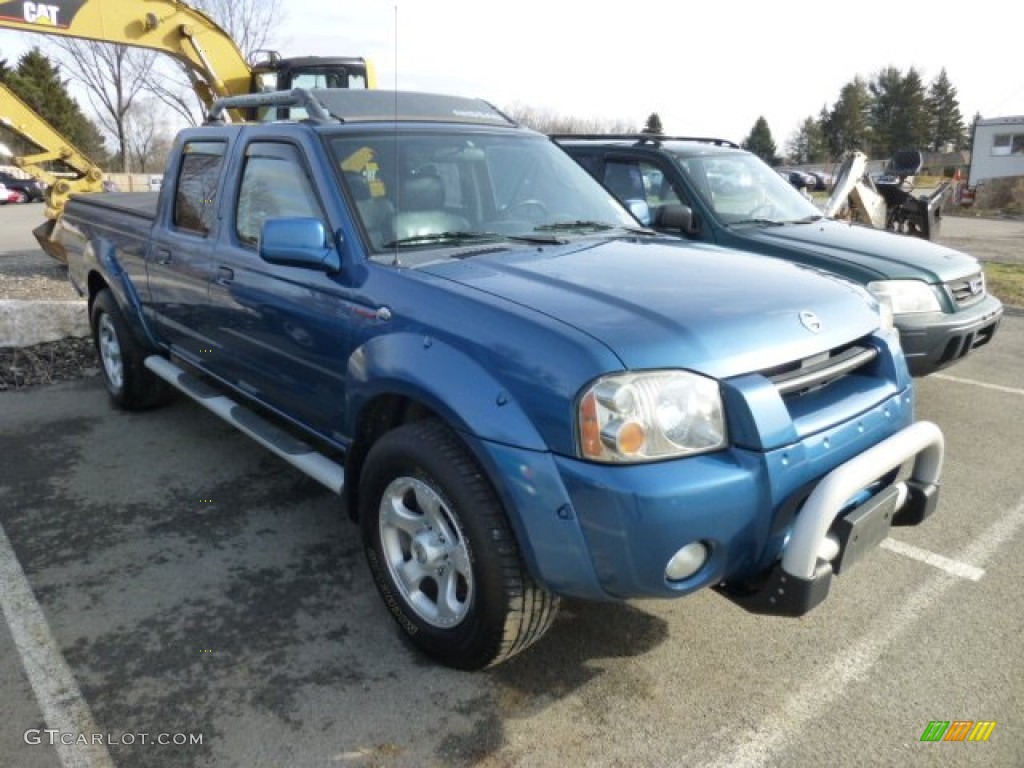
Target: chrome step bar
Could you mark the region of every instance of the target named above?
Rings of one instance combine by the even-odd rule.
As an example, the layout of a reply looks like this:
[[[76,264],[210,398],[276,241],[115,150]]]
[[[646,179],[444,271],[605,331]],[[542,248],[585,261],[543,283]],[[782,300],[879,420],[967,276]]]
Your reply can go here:
[[[156,355],[145,358],[145,366],[156,375],[275,454],[337,494],[341,494],[345,480],[344,467],[317,451],[313,447],[289,434],[247,407],[240,404],[164,358]]]

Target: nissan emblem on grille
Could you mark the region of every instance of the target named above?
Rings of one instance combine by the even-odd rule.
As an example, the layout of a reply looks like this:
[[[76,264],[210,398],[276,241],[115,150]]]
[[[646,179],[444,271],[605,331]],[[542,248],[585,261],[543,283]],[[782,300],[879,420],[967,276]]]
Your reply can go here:
[[[813,333],[819,333],[822,329],[822,323],[816,314],[810,311],[802,311],[799,316],[801,324],[807,329]]]
[[[982,293],[984,289],[984,281],[982,277],[977,277],[968,280],[968,287],[972,296],[978,295]]]

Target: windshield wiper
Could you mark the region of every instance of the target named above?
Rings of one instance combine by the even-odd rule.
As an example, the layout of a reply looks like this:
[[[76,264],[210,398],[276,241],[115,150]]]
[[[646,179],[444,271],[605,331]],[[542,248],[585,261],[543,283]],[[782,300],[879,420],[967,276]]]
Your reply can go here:
[[[794,220],[786,222],[792,224],[803,224],[812,223],[820,220],[824,218],[821,214],[815,214],[813,215],[809,215],[800,219]]]
[[[769,219],[759,218],[751,218],[753,219],[741,220],[728,223],[730,227],[738,225],[753,224],[776,226],[784,226],[786,222]]]
[[[577,220],[575,221],[569,221],[544,224],[534,227],[534,231],[569,231],[574,230],[607,231],[616,227],[605,222],[584,220]]]
[[[447,242],[461,243],[465,242],[498,241],[502,240],[535,244],[552,245],[564,244],[566,240],[553,236],[518,234],[514,235],[496,232],[449,231],[438,233],[426,233],[399,239],[383,244],[382,248],[391,248],[412,245]]]
[[[451,242],[461,242],[502,239],[506,236],[495,233],[485,232],[453,231],[448,231],[437,233],[425,233],[398,239],[385,243],[380,247],[387,248],[430,243]]]

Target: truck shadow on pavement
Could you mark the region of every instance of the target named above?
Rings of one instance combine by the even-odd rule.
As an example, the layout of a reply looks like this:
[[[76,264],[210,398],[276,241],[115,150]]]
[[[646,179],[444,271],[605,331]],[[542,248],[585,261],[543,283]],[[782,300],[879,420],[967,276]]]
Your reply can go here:
[[[338,498],[193,405],[182,401],[143,415],[107,410],[102,383],[94,380],[13,395],[39,399],[39,409],[27,422],[0,432],[0,449],[9,457],[0,476],[0,496],[6,503],[0,519],[100,729],[110,733],[203,733],[203,745],[158,752],[140,744],[109,747],[117,765],[173,766],[238,764],[239,755],[256,748],[272,764],[324,764],[325,752],[298,759],[292,750],[314,734],[336,754],[370,755],[388,765],[469,765],[502,748],[508,720],[530,715],[568,697],[579,697],[600,713],[610,689],[618,699],[644,696],[645,673],[610,660],[643,655],[668,639],[667,623],[630,604],[565,602],[552,630],[533,648],[494,670],[470,674],[439,667],[406,644],[379,598],[368,573],[357,528],[342,514]]]

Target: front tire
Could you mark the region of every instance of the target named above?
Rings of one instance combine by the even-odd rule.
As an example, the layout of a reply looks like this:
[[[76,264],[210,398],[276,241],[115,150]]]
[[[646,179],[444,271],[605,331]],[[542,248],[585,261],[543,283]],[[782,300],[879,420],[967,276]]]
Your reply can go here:
[[[549,628],[557,613],[558,598],[535,583],[525,569],[513,534],[496,493],[457,436],[441,422],[432,419],[403,425],[380,438],[369,451],[360,481],[360,519],[366,556],[376,585],[398,625],[418,648],[444,665],[471,671],[500,663],[535,643]]]
[[[127,410],[139,410],[153,407],[166,399],[169,390],[165,383],[145,367],[144,362],[148,352],[130,331],[118,305],[109,289],[104,289],[95,296],[91,312],[91,324],[94,342],[106,386],[111,399],[117,406]]]

